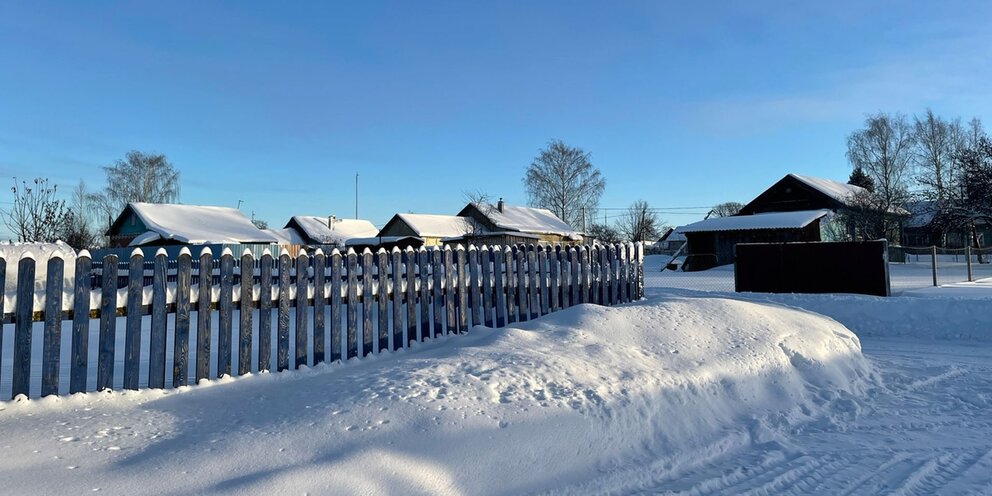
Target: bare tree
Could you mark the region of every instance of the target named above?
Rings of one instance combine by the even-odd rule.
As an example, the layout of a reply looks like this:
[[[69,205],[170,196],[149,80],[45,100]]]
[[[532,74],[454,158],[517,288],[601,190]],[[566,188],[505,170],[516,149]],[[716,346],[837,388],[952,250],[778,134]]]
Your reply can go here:
[[[589,160],[590,155],[579,148],[567,146],[562,140],[554,140],[549,143],[530,164],[523,179],[530,205],[536,207],[547,208],[560,218],[574,227],[585,231],[586,219],[593,215],[599,203],[600,198],[605,189],[606,181],[600,172]]]
[[[463,191],[463,197],[468,203],[473,205],[484,215],[488,217],[496,208],[492,205],[491,197],[488,193],[482,190],[476,190],[472,191]],[[486,232],[485,225],[470,217],[465,219],[466,222],[463,234],[470,237],[480,236]]]
[[[908,181],[910,177],[914,139],[912,129],[903,115],[879,113],[866,117],[865,128],[854,132],[848,137],[847,156],[853,167],[862,169],[873,181],[875,189],[855,198],[860,219],[861,235],[867,238],[887,237],[894,240],[898,235],[898,222],[893,214],[899,211],[909,198]]]
[[[712,208],[712,215],[715,217],[726,217],[733,216],[739,213],[744,206],[744,204],[737,202],[725,202],[717,205]]]
[[[659,231],[660,223],[655,212],[651,209],[646,201],[642,200],[636,200],[618,220],[618,229],[625,238],[631,241],[639,241],[656,240],[659,235]]]
[[[93,210],[92,199],[93,195],[88,193],[85,182],[80,180],[77,187],[73,189],[69,207],[72,215],[70,220],[61,236],[64,241],[75,249],[88,249],[96,246],[99,236],[91,219]]]
[[[954,157],[964,145],[965,133],[958,119],[947,121],[936,115],[928,108],[923,118],[915,117],[913,128],[915,137],[913,151],[914,161],[917,168],[917,181],[924,189],[922,193],[928,199],[943,203],[947,196],[947,190],[952,187],[956,177],[954,169]]]
[[[132,202],[173,203],[179,201],[180,187],[180,174],[163,154],[148,154],[135,150],[128,152],[123,160],[117,160],[113,165],[104,167],[107,182],[104,191],[92,197],[98,208],[109,220],[120,213],[127,204]]]
[[[622,237],[617,228],[608,224],[600,223],[590,225],[587,231],[587,237],[599,242],[610,244],[622,241]]]
[[[72,221],[72,213],[66,206],[65,201],[56,199],[57,185],[50,185],[47,178],[36,178],[31,181],[21,181],[20,187],[14,177],[12,208],[0,211],[3,221],[20,242],[56,242]]]

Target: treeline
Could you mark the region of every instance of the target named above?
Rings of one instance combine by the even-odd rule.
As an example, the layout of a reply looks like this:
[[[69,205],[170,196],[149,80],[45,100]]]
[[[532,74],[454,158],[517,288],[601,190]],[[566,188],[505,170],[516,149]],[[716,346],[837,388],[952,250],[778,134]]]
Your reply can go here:
[[[928,109],[923,114],[910,117],[896,113],[879,113],[866,117],[864,127],[850,134],[847,140],[847,157],[852,167],[849,182],[863,187],[868,191],[856,199],[858,209],[847,215],[857,237],[899,239],[900,222],[905,219],[909,208],[916,214],[932,216],[931,226],[938,230],[962,229],[970,233],[974,243],[978,242],[976,223],[992,223],[992,144],[980,120],[976,117],[965,123],[961,118],[945,118]]]

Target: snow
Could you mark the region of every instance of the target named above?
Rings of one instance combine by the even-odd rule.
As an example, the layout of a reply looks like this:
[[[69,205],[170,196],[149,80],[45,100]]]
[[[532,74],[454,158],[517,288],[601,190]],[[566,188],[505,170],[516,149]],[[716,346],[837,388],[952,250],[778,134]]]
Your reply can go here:
[[[485,215],[500,229],[536,234],[556,234],[564,236],[577,236],[576,230],[547,209],[517,206],[504,205],[503,210],[499,210],[496,205],[489,205],[479,210]]]
[[[190,244],[228,244],[251,243],[277,243],[275,238],[259,229],[237,209],[228,207],[141,203],[129,203],[129,206],[151,232],[157,233],[161,239]]]
[[[286,227],[295,223],[303,230],[307,237],[323,244],[337,244],[343,247],[349,239],[375,237],[379,231],[370,221],[358,219],[333,219],[329,228],[329,217],[313,216],[294,216]]]
[[[158,493],[516,494],[542,491],[601,493],[662,477],[683,481],[677,475],[753,447],[776,446],[783,432],[845,423],[857,418],[868,392],[879,387],[875,371],[861,354],[859,339],[838,323],[803,311],[720,298],[663,297],[615,308],[582,305],[530,322],[496,330],[474,327],[468,335],[440,339],[398,352],[290,373],[260,374],[177,390],[78,394],[70,397],[0,403],[5,463],[0,466],[5,491],[20,494],[102,490],[113,494],[150,492],[149,479]]]
[[[283,229],[264,229],[263,231],[277,240],[278,244],[283,245],[301,245],[305,244],[305,241],[295,229],[291,228],[285,228]]]
[[[448,237],[461,236],[472,231],[472,227],[466,219],[462,217],[447,215],[402,213],[396,215],[404,222],[420,237],[433,237],[444,238]]]
[[[796,174],[789,174],[790,176],[845,205],[850,205],[857,195],[865,192],[864,188],[842,182],[821,178]]]
[[[823,209],[818,210],[766,213],[713,218],[700,221],[680,227],[675,232],[680,233],[709,232],[720,231],[751,230],[764,229],[796,229],[804,227],[814,221],[832,213],[828,210]]]

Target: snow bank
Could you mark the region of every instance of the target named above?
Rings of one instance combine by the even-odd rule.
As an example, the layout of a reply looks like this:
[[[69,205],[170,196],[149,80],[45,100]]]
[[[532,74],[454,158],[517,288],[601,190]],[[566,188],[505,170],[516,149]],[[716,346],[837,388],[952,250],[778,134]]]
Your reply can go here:
[[[0,469],[5,491],[17,494],[90,491],[97,488],[114,493],[209,493],[514,494],[545,490],[598,493],[603,485],[637,485],[637,477],[625,476],[628,466],[658,463],[657,472],[674,476],[715,456],[777,439],[789,426],[857,414],[859,397],[872,381],[873,373],[861,354],[858,338],[836,322],[806,312],[727,299],[669,297],[613,308],[583,305],[528,323],[497,330],[476,327],[466,336],[444,338],[409,350],[294,373],[268,374],[216,381],[205,387],[166,391],[79,394],[68,398],[0,403],[0,426],[6,448]]]

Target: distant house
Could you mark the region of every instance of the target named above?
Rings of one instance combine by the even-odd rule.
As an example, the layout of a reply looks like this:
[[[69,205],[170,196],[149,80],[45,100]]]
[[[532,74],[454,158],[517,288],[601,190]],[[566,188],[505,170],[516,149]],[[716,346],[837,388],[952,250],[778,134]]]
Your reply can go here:
[[[463,208],[457,215],[469,219],[474,229],[451,241],[467,240],[477,244],[493,244],[506,245],[522,243],[576,244],[582,241],[582,235],[548,209],[506,205],[501,198],[495,205],[470,203]]]
[[[370,221],[358,219],[340,219],[333,216],[322,217],[318,216],[293,216],[284,227],[285,230],[295,232],[302,244],[310,246],[333,246],[341,248],[345,247],[348,241],[355,238],[367,238],[377,236],[379,231]]]
[[[974,244],[977,237],[978,246],[987,246],[992,238],[992,227],[982,219],[975,219],[973,233],[970,226],[956,226],[948,227],[939,222],[939,217],[941,209],[937,201],[928,200],[911,202],[906,205],[906,209],[910,214],[902,223],[901,245],[912,247],[924,247],[935,246],[954,249],[959,249]]]
[[[105,234],[109,237],[109,246],[114,247],[139,246],[233,244],[270,244],[277,243],[277,238],[259,229],[237,209],[226,207],[174,204],[130,203],[122,211]]]
[[[861,187],[832,180],[795,174],[788,174],[767,189],[743,207],[737,215],[749,215],[758,213],[804,211],[824,209],[834,211],[857,208],[857,197],[867,191]]]
[[[678,232],[684,234],[687,240],[686,258],[682,269],[688,271],[703,270],[716,266],[734,263],[736,245],[740,243],[797,242],[809,242],[820,241],[820,220],[831,213],[828,209],[787,212],[774,212],[707,219],[678,228]]]
[[[457,238],[466,234],[473,232],[474,228],[465,217],[446,215],[401,213],[393,216],[378,233],[377,237],[393,240],[403,238],[416,238],[409,241],[424,246],[440,246],[445,239]]]
[[[679,228],[668,227],[655,244],[655,246],[662,254],[672,254],[679,250],[686,242],[686,238],[684,234],[678,231]]]

